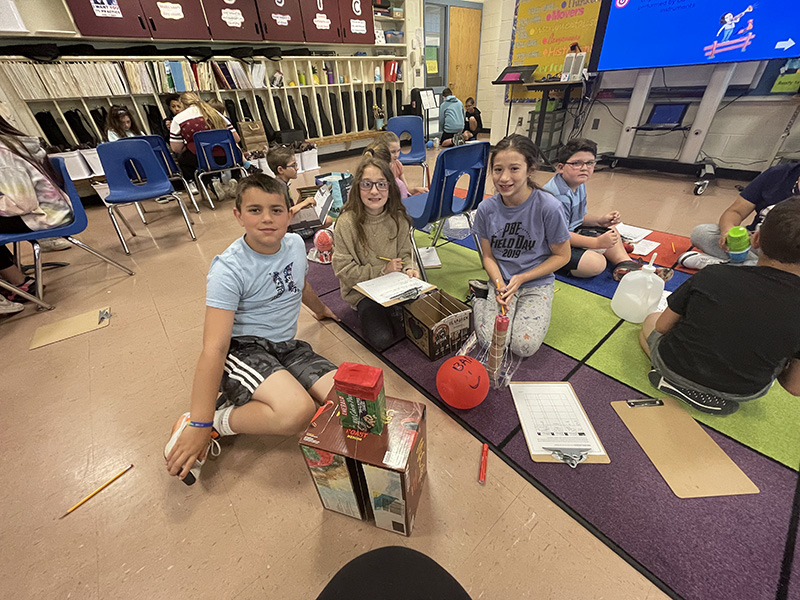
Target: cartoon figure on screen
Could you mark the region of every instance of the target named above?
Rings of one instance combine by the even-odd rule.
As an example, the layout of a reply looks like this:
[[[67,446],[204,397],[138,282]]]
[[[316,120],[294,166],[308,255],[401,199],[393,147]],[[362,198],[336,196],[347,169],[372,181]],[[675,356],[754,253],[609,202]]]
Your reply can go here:
[[[722,42],[728,42],[736,27],[736,25],[743,16],[753,10],[753,6],[749,5],[742,13],[735,15],[729,12],[722,15],[720,19],[721,26],[716,35],[718,38],[722,33]]]

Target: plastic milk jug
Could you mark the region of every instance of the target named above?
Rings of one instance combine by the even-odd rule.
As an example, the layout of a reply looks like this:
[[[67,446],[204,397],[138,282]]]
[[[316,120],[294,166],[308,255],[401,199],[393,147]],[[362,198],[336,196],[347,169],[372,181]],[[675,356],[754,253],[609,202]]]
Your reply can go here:
[[[611,307],[615,314],[624,320],[634,323],[642,323],[647,315],[655,311],[662,297],[665,282],[656,273],[653,264],[657,254],[654,254],[649,264],[643,266],[641,270],[628,273],[621,280],[611,302]]]
[[[747,258],[751,247],[749,234],[746,228],[741,226],[731,227],[727,235],[727,243],[730,257],[733,262],[744,262]]]

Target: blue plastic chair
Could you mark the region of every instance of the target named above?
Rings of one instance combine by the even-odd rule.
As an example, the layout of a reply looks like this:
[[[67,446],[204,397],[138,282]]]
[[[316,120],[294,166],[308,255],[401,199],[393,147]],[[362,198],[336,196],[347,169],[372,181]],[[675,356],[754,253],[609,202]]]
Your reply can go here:
[[[490,146],[489,142],[481,141],[443,149],[439,154],[436,162],[429,192],[411,196],[402,201],[413,222],[410,233],[412,242],[422,278],[427,279],[421,256],[414,237],[414,230],[423,228],[428,225],[457,214],[466,214],[471,230],[473,225],[470,213],[483,200]],[[455,197],[454,193],[457,182],[465,174],[469,176],[469,187],[465,198]],[[473,235],[481,260],[483,259],[479,239],[473,231]],[[431,245],[435,246],[441,231],[440,227]]]
[[[165,141],[161,136],[154,135],[137,136],[147,141],[151,146],[155,154],[160,160],[160,164],[164,169],[170,181],[180,181],[189,197],[196,212],[200,212],[198,205],[189,186],[189,182],[185,179],[175,161]]]
[[[103,166],[110,192],[104,201],[107,205],[110,218],[126,254],[131,255],[117,221],[118,215],[132,235],[137,236],[122,214],[114,211],[119,204],[136,203],[165,196],[172,196],[180,209],[192,239],[196,240],[191,221],[182,200],[173,187],[158,159],[147,141],[135,138],[101,144],[97,146],[98,155]],[[129,163],[133,164],[136,172],[143,178],[135,182],[131,179],[126,169]]]
[[[61,174],[64,181],[64,189],[70,200],[73,212],[73,220],[68,224],[49,229],[25,233],[7,234],[0,234],[0,245],[14,244],[14,255],[19,258],[19,242],[29,241],[33,248],[36,285],[36,293],[35,297],[20,290],[5,281],[0,280],[0,286],[38,304],[40,308],[53,310],[54,306],[43,301],[42,265],[39,246],[37,239],[61,237],[78,247],[114,266],[132,276],[134,272],[72,236],[82,233],[88,226],[88,221],[83,205],[66,168],[64,159],[60,157],[51,157],[50,159],[56,171]]]
[[[391,117],[387,123],[387,130],[394,133],[399,137],[404,133],[408,133],[411,137],[411,150],[405,153],[401,153],[398,160],[404,165],[417,165],[422,166],[424,179],[429,187],[431,182],[429,168],[427,162],[425,139],[422,117],[411,115]]]
[[[198,163],[198,168],[195,175],[195,180],[197,185],[213,210],[215,206],[203,178],[217,174],[238,169],[244,178],[249,175],[243,165],[243,156],[231,133],[228,129],[216,129],[196,132],[193,137]],[[217,163],[217,158],[213,153],[217,148],[224,152],[225,163]]]

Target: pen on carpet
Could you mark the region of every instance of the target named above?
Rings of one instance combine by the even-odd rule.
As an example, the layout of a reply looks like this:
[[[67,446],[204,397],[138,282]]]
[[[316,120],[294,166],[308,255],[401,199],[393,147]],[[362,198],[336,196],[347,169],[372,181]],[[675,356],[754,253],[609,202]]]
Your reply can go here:
[[[135,466],[131,464],[120,472],[83,499],[71,508],[63,515],[58,518],[62,519],[85,503],[123,475]]]
[[[482,449],[480,464],[478,483],[485,484],[487,466],[488,452],[488,444],[484,443]]]

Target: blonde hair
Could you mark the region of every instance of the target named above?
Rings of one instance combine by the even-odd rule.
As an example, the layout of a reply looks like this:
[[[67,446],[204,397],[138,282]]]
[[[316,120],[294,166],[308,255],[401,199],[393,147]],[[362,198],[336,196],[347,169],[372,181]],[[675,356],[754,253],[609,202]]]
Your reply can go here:
[[[180,95],[180,101],[185,107],[196,106],[210,129],[225,129],[229,126],[227,120],[216,110],[200,98],[198,94],[194,92],[185,92]]]
[[[400,143],[400,138],[393,132],[389,131],[385,131],[378,136],[375,140],[375,143],[383,143],[387,146],[392,143]]]
[[[370,156],[387,163],[391,165],[392,160],[390,151],[387,144],[383,140],[381,135],[378,138],[366,147],[362,155],[362,157]]]

